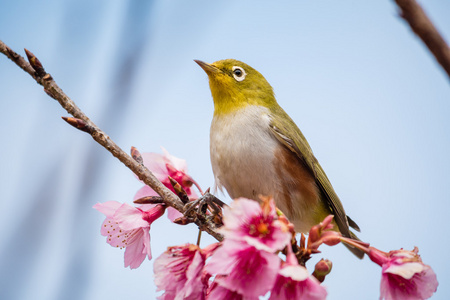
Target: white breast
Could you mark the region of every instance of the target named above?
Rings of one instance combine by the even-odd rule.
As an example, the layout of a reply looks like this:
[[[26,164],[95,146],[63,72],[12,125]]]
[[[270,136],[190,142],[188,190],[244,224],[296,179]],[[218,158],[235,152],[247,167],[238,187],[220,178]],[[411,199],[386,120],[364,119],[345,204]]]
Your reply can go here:
[[[278,143],[269,131],[269,125],[270,121],[268,108],[259,106],[249,106],[234,113],[224,115],[214,116],[211,126],[210,137],[210,151],[211,161],[217,187],[221,190],[224,186],[231,198],[242,197],[257,199],[258,194],[268,195],[272,195],[278,182],[274,180],[276,176],[273,165],[274,155],[274,150]]]

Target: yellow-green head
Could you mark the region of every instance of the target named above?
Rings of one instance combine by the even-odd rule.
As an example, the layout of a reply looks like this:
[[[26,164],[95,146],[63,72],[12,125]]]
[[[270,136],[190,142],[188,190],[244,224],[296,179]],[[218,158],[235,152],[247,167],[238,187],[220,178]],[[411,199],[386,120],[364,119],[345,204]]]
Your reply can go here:
[[[197,60],[194,61],[199,64],[207,74],[209,78],[209,82],[212,95],[214,102],[214,114],[226,114],[242,108],[248,105],[255,105],[264,106],[269,108],[276,105],[273,89],[263,76],[257,71],[245,63],[232,59],[225,59],[210,64]]]

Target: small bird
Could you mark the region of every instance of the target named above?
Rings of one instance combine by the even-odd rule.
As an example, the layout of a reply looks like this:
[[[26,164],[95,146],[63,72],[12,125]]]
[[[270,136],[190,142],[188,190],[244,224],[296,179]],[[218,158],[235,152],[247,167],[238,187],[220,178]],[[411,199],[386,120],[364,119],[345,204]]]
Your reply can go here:
[[[231,198],[245,197],[251,199],[258,200],[260,196],[272,196],[277,206],[294,225],[296,231],[307,233],[312,226],[321,222],[327,215],[332,214],[340,232],[346,237],[357,238],[350,230],[349,226],[359,231],[358,225],[347,216],[338,197],[324,171],[315,157],[305,137],[293,121],[277,102],[272,87],[260,73],[245,63],[232,59],[226,59],[209,64],[198,60],[194,60],[207,74],[214,104],[214,114],[210,131],[210,152],[211,162],[217,188],[226,189]],[[357,249],[348,247],[360,259],[364,254]]]

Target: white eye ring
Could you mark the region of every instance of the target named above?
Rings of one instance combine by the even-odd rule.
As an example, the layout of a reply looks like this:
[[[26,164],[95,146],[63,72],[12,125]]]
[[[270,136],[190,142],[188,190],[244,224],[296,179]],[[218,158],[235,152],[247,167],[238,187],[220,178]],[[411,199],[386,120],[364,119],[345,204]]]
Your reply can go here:
[[[243,81],[247,75],[244,69],[238,66],[233,66],[232,69],[233,73],[233,77],[238,81]]]

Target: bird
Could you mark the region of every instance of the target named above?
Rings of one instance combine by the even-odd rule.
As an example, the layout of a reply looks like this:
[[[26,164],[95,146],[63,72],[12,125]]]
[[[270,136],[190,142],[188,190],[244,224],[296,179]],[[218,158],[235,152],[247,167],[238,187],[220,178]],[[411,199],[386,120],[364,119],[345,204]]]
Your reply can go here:
[[[209,64],[199,60],[194,60],[208,75],[210,88],[214,104],[214,112],[210,130],[210,158],[216,186],[221,191],[225,189],[232,199],[243,197],[258,201],[261,196],[272,197],[276,205],[294,226],[296,232],[307,233],[311,227],[319,223],[330,214],[334,215],[334,222],[343,236],[358,239],[350,228],[360,231],[357,224],[347,215],[341,202],[324,171],[312,151],[305,137],[295,123],[276,101],[273,89],[261,73],[243,62],[233,59],[224,59]],[[357,257],[362,258],[363,254],[360,250],[347,246]]]

